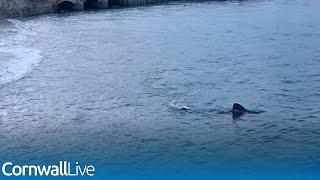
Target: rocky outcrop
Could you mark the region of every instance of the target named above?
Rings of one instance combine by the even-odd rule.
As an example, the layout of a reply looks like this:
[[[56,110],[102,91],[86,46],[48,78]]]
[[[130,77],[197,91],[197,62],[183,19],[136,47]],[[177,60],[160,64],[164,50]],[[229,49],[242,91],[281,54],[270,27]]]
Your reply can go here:
[[[171,1],[169,0],[109,0],[109,6],[118,6],[122,7],[137,6],[145,5],[150,4],[158,3],[162,2],[166,2]],[[171,0],[172,1],[174,0]]]
[[[93,9],[103,9],[116,6],[118,7],[135,6],[169,1],[171,0],[0,0],[0,18],[4,18],[21,16],[25,16],[38,14],[51,13],[62,11],[78,10]]]
[[[0,17],[9,17],[18,16],[29,15],[54,12],[55,7],[55,3],[54,5],[55,0],[0,0]]]
[[[68,10],[80,10],[87,9],[108,8],[109,6],[109,1],[107,0],[0,0],[0,17],[4,18],[5,17],[11,17],[31,15],[49,13]]]

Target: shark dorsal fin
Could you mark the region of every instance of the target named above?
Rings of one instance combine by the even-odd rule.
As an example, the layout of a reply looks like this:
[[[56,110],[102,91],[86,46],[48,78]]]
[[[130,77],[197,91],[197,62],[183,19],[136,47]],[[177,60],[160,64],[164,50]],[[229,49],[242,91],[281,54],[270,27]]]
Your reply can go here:
[[[243,112],[243,113],[247,111],[243,106],[237,103],[235,103],[234,102],[232,111]]]

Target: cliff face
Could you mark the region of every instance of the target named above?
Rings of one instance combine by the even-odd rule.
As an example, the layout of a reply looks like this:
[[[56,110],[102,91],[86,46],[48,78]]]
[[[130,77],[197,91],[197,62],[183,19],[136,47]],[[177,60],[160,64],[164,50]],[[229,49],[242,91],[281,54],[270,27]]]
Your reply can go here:
[[[37,14],[54,12],[56,8],[56,0],[0,0],[0,17],[9,17],[20,16]]]
[[[109,0],[109,5],[112,6],[114,5],[115,6],[127,7],[130,6],[139,6],[144,5],[157,3],[164,2],[175,1],[173,0]]]
[[[39,14],[50,13],[69,10],[97,9],[98,8],[106,8],[114,6],[135,6],[155,3],[169,1],[171,0],[0,0],[0,18],[11,17],[23,16]]]
[[[66,10],[77,10],[100,8],[108,8],[108,0],[0,0],[0,17],[10,17],[23,16],[39,14],[50,13]]]

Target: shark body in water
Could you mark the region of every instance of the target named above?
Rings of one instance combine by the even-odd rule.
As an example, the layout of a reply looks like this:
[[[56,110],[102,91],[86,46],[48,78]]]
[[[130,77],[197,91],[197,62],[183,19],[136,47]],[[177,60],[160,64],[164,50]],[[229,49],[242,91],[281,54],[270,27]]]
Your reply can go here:
[[[232,110],[231,110],[233,118],[235,119],[240,117],[246,114],[259,114],[263,112],[264,111],[255,111],[249,110],[245,108],[241,105],[237,103],[234,103],[233,106]]]
[[[234,103],[232,109],[230,110],[213,109],[207,110],[202,110],[204,109],[198,110],[189,107],[182,104],[178,104],[174,103],[175,104],[171,104],[171,108],[172,107],[179,110],[184,111],[191,113],[196,113],[213,112],[217,112],[223,114],[227,114],[231,113],[233,118],[233,119],[237,119],[246,114],[260,114],[266,111],[255,111],[246,109],[245,107],[238,103]]]

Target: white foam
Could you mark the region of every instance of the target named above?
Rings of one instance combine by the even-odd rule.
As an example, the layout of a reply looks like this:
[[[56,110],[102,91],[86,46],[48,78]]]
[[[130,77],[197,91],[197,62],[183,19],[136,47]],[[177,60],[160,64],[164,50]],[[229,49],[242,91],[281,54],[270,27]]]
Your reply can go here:
[[[181,110],[191,110],[191,108],[181,103],[179,103],[174,100],[170,102],[169,105],[171,108]]]
[[[7,19],[7,21],[8,21],[14,25],[15,27],[15,28],[19,29],[23,27],[24,25],[23,21],[18,20],[14,19]]]
[[[37,66],[40,61],[42,57],[40,54],[40,51],[33,49],[26,48],[22,47],[16,47],[13,49],[7,49],[5,52],[13,55],[13,58],[7,61],[4,70],[4,72],[1,72],[0,83],[5,83],[12,82],[12,81],[20,79],[26,75],[26,73],[30,72],[35,66]]]
[[[38,65],[42,58],[41,51],[30,47],[28,47],[27,43],[28,39],[28,35],[33,34],[28,27],[26,27],[24,22],[18,20],[11,19],[7,20],[15,25],[15,31],[8,36],[0,40],[0,53],[6,54],[10,54],[10,58],[5,60],[0,60],[0,84],[9,83],[17,80],[22,78],[34,68]]]

